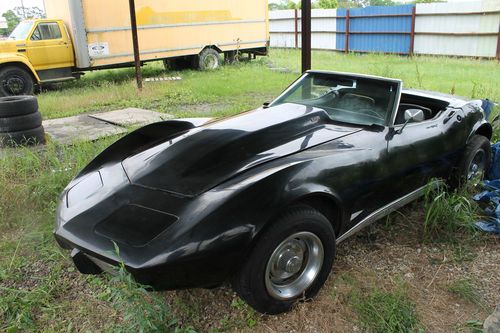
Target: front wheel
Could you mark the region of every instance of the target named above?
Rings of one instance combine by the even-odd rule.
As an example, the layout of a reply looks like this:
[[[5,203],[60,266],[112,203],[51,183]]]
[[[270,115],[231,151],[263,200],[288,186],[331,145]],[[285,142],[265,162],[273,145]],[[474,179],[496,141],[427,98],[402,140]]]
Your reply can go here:
[[[21,95],[32,95],[34,91],[34,82],[32,77],[30,73],[23,69],[15,66],[8,66],[0,69],[0,97],[12,96]]]
[[[315,296],[326,280],[330,272],[335,254],[335,235],[330,221],[319,212],[307,206],[300,206],[292,209],[283,215],[265,231],[261,238],[257,242],[247,261],[233,280],[233,286],[235,290],[248,304],[261,313],[276,314],[288,311],[297,301],[309,299]]]

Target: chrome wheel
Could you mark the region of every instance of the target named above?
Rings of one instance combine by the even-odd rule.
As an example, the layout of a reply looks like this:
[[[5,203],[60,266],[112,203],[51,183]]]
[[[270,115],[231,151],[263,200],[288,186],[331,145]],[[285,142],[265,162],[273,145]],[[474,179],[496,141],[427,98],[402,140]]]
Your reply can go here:
[[[486,152],[482,149],[476,150],[476,152],[469,165],[467,173],[467,181],[472,181],[470,182],[476,183],[482,180],[484,175],[487,162],[486,158],[487,156]]]
[[[275,299],[284,300],[290,299],[298,296],[304,293],[313,283],[320,271],[324,260],[324,251],[322,242],[316,235],[310,232],[300,232],[292,235],[279,244],[272,254],[266,265],[265,280],[265,285],[268,293]]]

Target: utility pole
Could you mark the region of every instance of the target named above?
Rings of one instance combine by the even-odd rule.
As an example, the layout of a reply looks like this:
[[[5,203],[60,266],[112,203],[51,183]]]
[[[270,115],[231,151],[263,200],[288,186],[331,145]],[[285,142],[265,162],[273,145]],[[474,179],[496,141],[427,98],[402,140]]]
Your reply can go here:
[[[301,46],[302,54],[302,73],[310,69],[311,69],[311,0],[302,0],[301,21],[301,34],[302,48]]]
[[[142,76],[142,72],[140,59],[140,55],[138,38],[137,25],[135,5],[135,0],[129,0],[130,17],[131,25],[132,36],[134,56],[135,70],[137,86],[140,91],[143,87]]]

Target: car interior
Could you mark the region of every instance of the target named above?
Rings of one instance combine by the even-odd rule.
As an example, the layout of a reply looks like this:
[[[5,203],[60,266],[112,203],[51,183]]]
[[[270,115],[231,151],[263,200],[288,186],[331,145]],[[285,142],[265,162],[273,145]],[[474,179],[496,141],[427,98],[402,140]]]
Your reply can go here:
[[[449,103],[444,101],[410,94],[406,93],[402,93],[401,98],[396,117],[395,121],[395,125],[405,124],[405,119],[404,115],[406,110],[411,109],[419,109],[423,111],[424,115],[424,121],[430,120],[434,118],[439,114],[446,109]]]

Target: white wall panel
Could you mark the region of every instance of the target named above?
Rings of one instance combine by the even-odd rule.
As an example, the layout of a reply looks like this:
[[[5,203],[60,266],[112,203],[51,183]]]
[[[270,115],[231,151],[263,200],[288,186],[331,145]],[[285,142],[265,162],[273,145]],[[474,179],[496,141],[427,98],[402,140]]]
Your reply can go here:
[[[419,16],[419,14],[442,13],[459,13],[493,11],[500,11],[500,1],[496,0],[487,0],[482,2],[463,2],[441,3],[417,4],[416,9],[417,16],[415,26],[416,35],[415,40],[415,53],[425,54],[448,55],[492,57],[496,56],[497,39],[496,35],[498,32],[500,21],[500,13],[486,14],[464,15],[445,15]],[[441,36],[422,34],[418,34],[419,32],[464,33],[491,33],[491,36]]]

